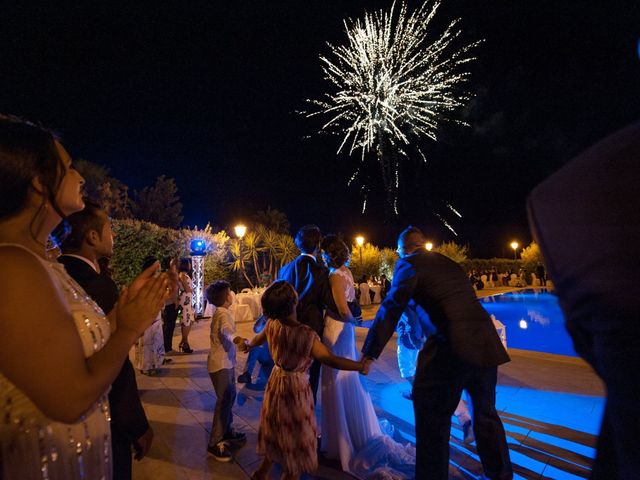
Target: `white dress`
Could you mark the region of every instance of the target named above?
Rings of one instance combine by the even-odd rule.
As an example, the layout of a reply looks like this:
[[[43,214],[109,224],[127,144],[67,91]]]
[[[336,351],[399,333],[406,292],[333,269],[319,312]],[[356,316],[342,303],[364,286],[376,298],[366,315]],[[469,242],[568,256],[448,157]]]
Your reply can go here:
[[[134,346],[134,356],[133,363],[135,368],[145,373],[161,368],[165,357],[164,342],[163,336],[161,315],[159,314],[152,324],[146,329],[144,333],[137,341]]]
[[[0,373],[0,464],[0,477],[4,480],[42,480],[111,479],[112,471],[109,403],[105,392],[79,421],[71,425],[48,419],[21,390]],[[105,345],[110,335],[109,322],[100,308],[66,272],[62,264],[44,260],[33,254],[43,263],[54,285],[70,310],[83,346],[85,357],[90,357]],[[22,246],[11,244],[17,247],[30,251]]]
[[[415,469],[415,448],[411,445],[401,445],[388,436],[383,434],[369,394],[363,385],[358,372],[338,370],[323,365],[321,377],[321,409],[322,413],[321,436],[321,448],[327,458],[340,459],[342,470],[362,479],[398,479],[413,478]],[[337,320],[326,314],[322,341],[335,355],[357,360],[359,356],[356,351],[355,325]],[[353,301],[355,297],[354,281],[350,271],[346,269],[337,269],[330,274],[342,276],[347,286],[345,292],[347,301]]]

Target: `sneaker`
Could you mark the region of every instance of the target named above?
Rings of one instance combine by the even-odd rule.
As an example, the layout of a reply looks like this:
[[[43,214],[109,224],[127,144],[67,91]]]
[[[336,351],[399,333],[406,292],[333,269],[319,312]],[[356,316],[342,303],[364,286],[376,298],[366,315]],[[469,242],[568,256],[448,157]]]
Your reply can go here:
[[[474,433],[473,431],[471,419],[467,421],[462,424],[463,436],[463,443],[468,444],[474,443],[475,439]]]
[[[222,462],[228,462],[232,460],[232,455],[227,446],[226,442],[220,442],[214,446],[209,446],[207,449],[208,453],[212,455],[217,461]]]
[[[411,401],[413,400],[412,393],[411,391],[404,391],[400,394],[402,394],[402,397],[406,399]]]
[[[245,372],[239,376],[238,377],[238,383],[252,384],[252,379],[250,374],[247,372]]]
[[[233,431],[227,435],[222,440],[230,446],[228,447],[239,448],[245,445],[247,440],[246,438],[246,434],[239,432],[233,432]]]

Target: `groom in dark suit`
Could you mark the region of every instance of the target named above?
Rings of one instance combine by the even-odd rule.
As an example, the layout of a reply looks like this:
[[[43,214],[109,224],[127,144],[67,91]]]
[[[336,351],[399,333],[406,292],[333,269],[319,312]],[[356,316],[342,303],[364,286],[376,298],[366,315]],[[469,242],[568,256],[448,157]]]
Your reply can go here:
[[[279,270],[278,280],[284,280],[293,285],[298,295],[297,317],[300,322],[309,326],[322,338],[324,326],[324,311],[327,306],[334,311],[337,311],[331,292],[328,277],[329,272],[327,267],[318,264],[316,258],[319,252],[322,237],[319,228],[314,225],[308,225],[301,228],[296,235],[295,242],[302,254]],[[310,368],[310,382],[315,403],[318,386],[321,363],[314,360]]]
[[[500,340],[489,316],[479,303],[465,273],[457,263],[438,253],[425,251],[425,237],[418,228],[410,227],[401,233],[397,243],[399,256],[389,293],[382,303],[362,349],[364,356],[377,359],[395,330],[401,315],[411,300],[428,314],[437,332],[429,336],[419,355],[413,390],[416,430],[416,478],[422,480],[444,480],[448,478],[450,421],[464,388],[470,394],[473,410],[473,427],[478,451],[486,477],[503,480],[514,478],[503,426],[495,408],[495,394],[497,379],[497,366],[510,360]]]
[[[58,260],[64,265],[68,273],[104,311],[107,316],[116,305],[118,298],[118,288],[107,272],[101,271],[98,260],[111,257],[113,250],[113,236],[109,219],[106,213],[93,203],[86,202],[85,209],[66,218],[72,231],[63,242],[61,248],[63,253]],[[136,459],[141,459],[149,450],[153,437],[153,432],[148,422],[139,397],[134,369],[128,357],[112,385],[109,395],[111,414],[112,451],[113,455],[113,478],[119,480],[131,480],[132,470],[132,446],[136,451]]]

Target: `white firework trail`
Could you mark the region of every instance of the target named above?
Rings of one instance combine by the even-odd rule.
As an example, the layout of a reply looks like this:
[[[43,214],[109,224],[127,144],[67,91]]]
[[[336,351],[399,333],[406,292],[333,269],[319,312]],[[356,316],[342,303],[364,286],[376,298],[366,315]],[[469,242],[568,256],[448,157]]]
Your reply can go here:
[[[427,159],[415,141],[425,137],[437,142],[439,128],[444,121],[465,124],[453,114],[470,99],[462,87],[470,77],[463,65],[474,59],[469,52],[481,42],[475,42],[458,47],[454,45],[462,32],[458,27],[459,19],[453,20],[440,35],[432,34],[430,26],[442,0],[428,0],[416,11],[409,13],[406,3],[401,3],[398,11],[395,2],[389,11],[366,12],[363,19],[345,21],[347,41],[344,45],[328,45],[332,55],[320,57],[325,78],[333,87],[323,100],[308,100],[314,107],[313,111],[305,113],[308,117],[318,115],[329,116],[320,130],[343,136],[337,151],[352,154],[361,149],[361,162],[365,162],[365,153],[375,151],[382,167],[394,163],[388,171],[397,172],[398,162],[385,152],[389,146],[404,157],[408,156],[404,147],[413,145],[425,163]],[[394,193],[393,210],[397,212],[397,173],[384,180],[386,188]],[[349,183],[359,174],[357,170]]]

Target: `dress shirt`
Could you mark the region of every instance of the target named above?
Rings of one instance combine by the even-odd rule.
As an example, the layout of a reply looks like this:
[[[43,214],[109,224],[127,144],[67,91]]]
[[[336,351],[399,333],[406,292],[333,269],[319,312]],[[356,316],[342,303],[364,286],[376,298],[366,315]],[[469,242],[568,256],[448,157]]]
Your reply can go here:
[[[79,255],[66,253],[61,255],[62,256],[66,256],[75,258],[81,260],[91,266],[91,267],[96,273],[100,273],[99,269],[97,267],[92,261],[85,257]]]
[[[224,369],[230,369],[235,367],[236,359],[236,347],[233,341],[235,335],[236,329],[232,314],[226,307],[217,307],[211,321],[210,332],[210,342],[211,348],[208,358],[208,371],[212,373]]]

